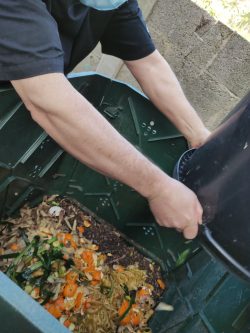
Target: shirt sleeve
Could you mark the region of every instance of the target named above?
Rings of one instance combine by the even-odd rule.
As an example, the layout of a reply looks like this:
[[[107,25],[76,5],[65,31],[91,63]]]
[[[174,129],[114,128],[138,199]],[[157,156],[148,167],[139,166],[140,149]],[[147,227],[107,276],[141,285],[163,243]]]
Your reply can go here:
[[[50,14],[45,4],[42,0],[0,0],[0,81],[16,80],[44,74],[59,72],[63,74],[64,68],[63,52],[56,22]]]

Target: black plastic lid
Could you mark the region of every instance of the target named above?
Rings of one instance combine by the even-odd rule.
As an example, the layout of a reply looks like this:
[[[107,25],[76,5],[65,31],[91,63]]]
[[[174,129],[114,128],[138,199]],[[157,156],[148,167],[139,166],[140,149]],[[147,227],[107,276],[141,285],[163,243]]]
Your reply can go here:
[[[183,154],[176,166],[174,174],[175,178],[181,181],[196,193],[202,205],[204,211],[203,218],[203,226],[200,231],[200,236],[203,243],[210,251],[221,259],[235,272],[242,277],[250,281],[250,92],[236,107],[229,118],[219,127],[208,142],[202,147],[196,151],[192,150]]]

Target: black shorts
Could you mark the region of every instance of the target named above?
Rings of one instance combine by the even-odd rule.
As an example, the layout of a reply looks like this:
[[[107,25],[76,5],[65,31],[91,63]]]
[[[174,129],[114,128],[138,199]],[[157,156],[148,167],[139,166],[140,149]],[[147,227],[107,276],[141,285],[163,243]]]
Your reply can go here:
[[[0,81],[15,80],[50,73],[68,73],[83,59],[92,51],[100,40],[103,53],[109,54],[125,60],[133,60],[140,59],[152,53],[155,49],[138,5],[137,0],[129,0],[116,10],[108,11],[98,11],[85,6],[78,1],[74,0],[0,0]]]

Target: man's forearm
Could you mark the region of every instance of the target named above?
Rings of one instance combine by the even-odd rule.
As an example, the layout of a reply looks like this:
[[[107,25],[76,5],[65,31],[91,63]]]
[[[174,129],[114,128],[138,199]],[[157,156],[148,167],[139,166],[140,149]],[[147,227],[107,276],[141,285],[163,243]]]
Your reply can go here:
[[[210,133],[205,127],[200,118],[186,98],[176,77],[170,67],[165,60],[159,53],[157,50],[152,54],[142,60],[125,62],[141,86],[145,93],[161,112],[165,114],[170,119],[193,146],[197,145],[198,147],[200,141]]]
[[[115,178],[132,187],[144,196],[149,198],[153,190],[154,186],[159,183],[160,178],[170,178],[163,173],[160,169],[153,164],[122,137],[97,111],[83,96],[79,94],[63,76],[59,77],[51,74],[49,82],[46,76],[46,83],[40,80],[39,83],[40,89],[36,89],[36,79],[33,84],[28,94],[24,91],[18,91],[21,96],[32,96],[32,98],[23,97],[35,121],[46,130],[49,135],[70,153],[83,163],[96,170],[110,177]]]

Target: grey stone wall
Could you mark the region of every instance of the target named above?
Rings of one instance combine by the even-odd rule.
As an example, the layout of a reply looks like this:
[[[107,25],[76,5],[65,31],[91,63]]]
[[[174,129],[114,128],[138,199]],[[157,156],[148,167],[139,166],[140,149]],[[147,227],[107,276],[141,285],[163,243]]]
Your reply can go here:
[[[245,94],[250,88],[250,44],[236,33],[232,31],[221,23],[216,21],[205,12],[189,0],[144,0],[140,2],[147,18],[147,23],[152,37],[158,49],[169,63],[177,76],[187,97],[200,115],[208,127],[212,129],[216,127],[224,117]],[[105,57],[100,66],[100,49],[99,47],[79,66],[80,70],[98,70],[124,81],[138,86],[125,66],[116,62],[110,70],[113,58]],[[109,68],[105,70],[105,64],[109,61]]]

